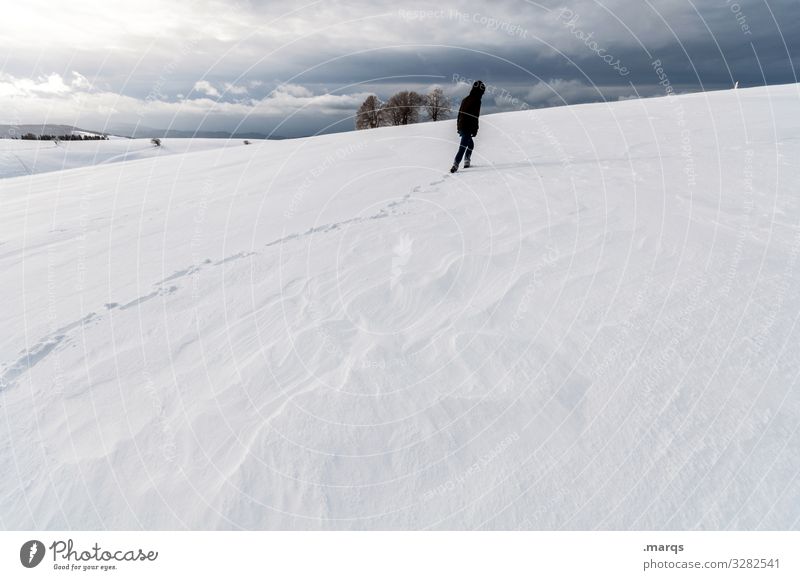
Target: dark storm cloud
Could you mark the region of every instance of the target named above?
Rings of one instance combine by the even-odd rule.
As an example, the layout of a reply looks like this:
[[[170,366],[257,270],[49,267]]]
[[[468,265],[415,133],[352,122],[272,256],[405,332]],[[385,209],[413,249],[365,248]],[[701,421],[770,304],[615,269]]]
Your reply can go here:
[[[728,86],[738,79],[743,84],[783,83],[796,81],[794,63],[800,54],[794,40],[800,37],[800,19],[793,18],[795,8],[787,1],[764,4],[755,0],[740,2],[715,1],[691,4],[683,0],[656,3],[651,7],[642,2],[635,11],[619,10],[610,14],[584,10],[594,2],[566,4],[566,17],[559,18],[560,9],[540,11],[539,30],[543,19],[549,19],[546,34],[533,28],[529,19],[519,21],[528,34],[521,43],[519,38],[505,39],[503,32],[471,42],[454,42],[455,47],[436,47],[420,45],[405,49],[387,49],[382,52],[350,56],[333,66],[313,71],[303,76],[311,82],[334,82],[343,78],[375,78],[383,75],[391,77],[424,73],[445,78],[458,74],[475,77],[491,77],[495,82],[514,84],[559,78],[606,86],[647,85],[655,82],[651,64],[657,58],[665,64],[674,83],[685,87]],[[623,76],[597,54],[597,48],[625,66],[628,73]],[[448,26],[447,19],[433,17],[437,26]]]
[[[484,21],[490,14],[487,8],[470,12],[461,3],[454,16],[445,9],[420,9],[416,18],[412,8],[405,9],[418,31],[408,38],[407,46],[371,46],[368,52],[355,52],[319,67],[319,55],[306,54],[294,82],[333,86],[368,82],[372,88],[383,82],[390,91],[402,79],[417,86],[451,82],[453,76],[490,79],[496,84],[518,89],[551,80],[578,81],[586,85],[604,87],[589,99],[594,101],[610,88],[612,98],[624,88],[650,95],[657,80],[651,63],[658,58],[664,65],[674,86],[686,91],[728,87],[738,80],[741,86],[796,82],[794,63],[800,55],[794,39],[800,38],[800,19],[794,18],[794,0],[766,3],[755,0],[690,2],[677,0],[669,2],[607,3],[611,10],[597,10],[597,2],[549,3],[545,9],[523,2],[502,4],[506,8],[515,5],[525,7],[529,13],[503,20],[503,9],[497,21],[508,26],[494,30]],[[598,48],[625,67],[625,76],[598,56]],[[439,39],[445,29],[452,29],[449,42],[428,42],[427,38]],[[399,11],[394,17],[397,27],[407,24]],[[592,93],[586,91],[577,99],[582,100]]]
[[[378,0],[371,2],[316,2],[302,7],[292,2],[251,0],[232,4],[210,0],[191,2],[164,2],[116,16],[99,1],[94,12],[103,15],[95,36],[62,34],[58,23],[82,22],[90,30],[89,13],[77,14],[68,5],[30,13],[30,26],[42,27],[50,14],[54,24],[46,43],[27,42],[26,21],[0,23],[4,64],[0,74],[0,98],[13,98],[22,116],[30,102],[31,115],[45,108],[38,98],[62,99],[64,114],[71,119],[143,121],[192,128],[201,119],[214,129],[236,126],[248,130],[268,130],[293,115],[283,126],[291,134],[311,133],[344,119],[336,128],[350,127],[350,117],[362,95],[372,91],[385,98],[399,88],[425,89],[438,84],[456,96],[463,89],[454,80],[481,77],[535,107],[663,93],[653,70],[652,61],[659,60],[678,91],[725,88],[739,80],[740,86],[796,82],[795,63],[800,56],[800,19],[796,18],[797,0],[607,0],[479,2],[475,0],[448,4]],[[503,110],[504,105],[490,102],[489,110]],[[58,107],[48,107],[49,115],[57,114]]]

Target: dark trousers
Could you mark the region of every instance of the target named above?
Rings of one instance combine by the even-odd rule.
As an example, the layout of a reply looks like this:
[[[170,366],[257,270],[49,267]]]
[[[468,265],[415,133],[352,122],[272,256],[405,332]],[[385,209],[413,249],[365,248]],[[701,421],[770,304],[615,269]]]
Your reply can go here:
[[[459,132],[461,139],[458,151],[453,162],[457,167],[464,156],[469,161],[473,152],[474,144],[472,136],[466,132]]]

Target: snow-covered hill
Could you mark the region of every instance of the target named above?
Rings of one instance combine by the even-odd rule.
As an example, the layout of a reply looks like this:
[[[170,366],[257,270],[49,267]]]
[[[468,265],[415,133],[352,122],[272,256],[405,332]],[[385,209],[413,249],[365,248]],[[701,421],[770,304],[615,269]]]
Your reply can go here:
[[[74,135],[78,134],[95,136],[101,134],[93,131],[85,131],[77,128],[71,125],[42,123],[43,124],[0,124],[0,139],[14,138],[18,138],[23,135],[32,134],[39,136],[46,135],[55,135],[59,136],[68,135]]]
[[[473,168],[447,175],[457,140],[453,121],[198,152],[0,180],[0,371],[1,528],[347,528],[660,529],[797,528],[800,515],[800,455],[798,371],[800,123],[798,85],[500,114],[482,118]]]
[[[243,140],[205,139],[161,139],[161,147],[155,147],[149,139],[126,139],[112,136],[109,140],[69,141],[62,141],[58,143],[47,141],[0,139],[0,178],[12,177],[70,169],[105,163],[134,160],[178,153],[184,153],[231,147],[243,146]]]

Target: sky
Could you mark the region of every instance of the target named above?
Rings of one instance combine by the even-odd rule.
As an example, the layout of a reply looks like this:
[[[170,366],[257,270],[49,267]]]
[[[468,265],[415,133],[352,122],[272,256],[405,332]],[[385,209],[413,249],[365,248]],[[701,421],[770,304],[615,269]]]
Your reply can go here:
[[[0,0],[0,124],[61,123],[92,130],[123,131],[137,125],[195,131],[258,132],[286,138],[352,129],[355,110],[370,93],[385,99],[398,90],[425,92],[439,86],[457,102],[473,79],[483,79],[488,86],[482,113],[659,95],[674,92],[727,89],[738,81],[740,87],[796,82],[800,57],[800,23],[797,0],[542,0],[402,2],[387,1],[181,0],[74,0],[70,2]]]

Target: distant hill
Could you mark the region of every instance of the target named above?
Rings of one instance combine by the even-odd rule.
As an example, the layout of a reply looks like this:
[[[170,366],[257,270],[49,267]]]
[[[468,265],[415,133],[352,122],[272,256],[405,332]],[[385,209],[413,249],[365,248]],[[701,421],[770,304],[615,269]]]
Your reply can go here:
[[[150,138],[132,139],[112,136],[109,140],[96,139],[86,140],[85,135],[81,141],[56,143],[50,140],[31,141],[18,139],[0,139],[0,179],[100,165],[181,154],[246,147],[243,139],[163,138],[160,146],[154,146]],[[251,143],[263,142],[254,139]]]
[[[277,140],[284,139],[284,137],[258,132],[238,132],[234,133],[223,131],[189,130],[155,128],[141,125],[121,124],[116,124],[107,128],[107,132],[120,136],[132,138],[208,138],[231,139],[268,139]]]
[[[284,139],[284,137],[257,132],[241,132],[233,133],[222,131],[195,131],[171,129],[161,129],[138,125],[119,124],[110,127],[103,131],[93,131],[62,124],[29,124],[9,125],[0,125],[0,138],[14,138],[30,133],[37,135],[68,135],[72,134],[93,135],[114,135],[130,138],[201,138],[224,139],[268,139],[277,140]]]
[[[80,129],[70,125],[56,124],[22,124],[16,125],[6,124],[0,126],[0,138],[12,138],[19,137],[26,134],[34,134],[38,136],[45,135],[71,135],[75,134],[88,135],[102,135],[105,133]]]

